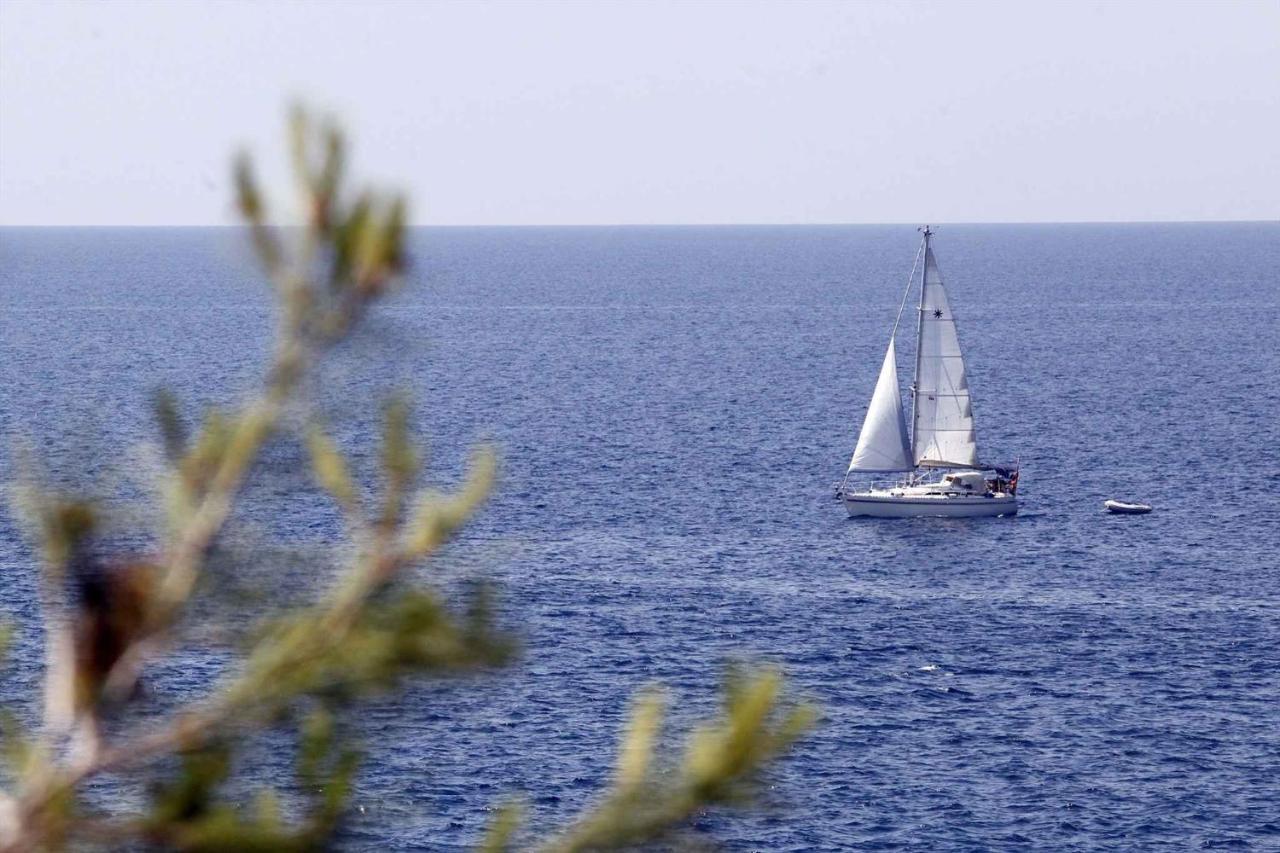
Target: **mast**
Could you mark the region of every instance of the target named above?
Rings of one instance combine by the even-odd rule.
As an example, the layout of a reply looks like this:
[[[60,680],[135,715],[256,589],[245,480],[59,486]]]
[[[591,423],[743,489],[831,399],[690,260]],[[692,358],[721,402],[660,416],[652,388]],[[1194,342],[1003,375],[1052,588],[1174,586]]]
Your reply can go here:
[[[922,346],[924,326],[924,310],[925,287],[928,265],[929,243],[932,232],[929,226],[925,225],[920,229],[923,234],[923,249],[922,253],[924,262],[921,266],[920,293],[920,300],[918,306],[918,317],[915,362],[915,367],[911,386],[912,400],[911,442],[910,449],[914,460],[917,454],[918,414],[918,401],[920,370],[922,357]]]

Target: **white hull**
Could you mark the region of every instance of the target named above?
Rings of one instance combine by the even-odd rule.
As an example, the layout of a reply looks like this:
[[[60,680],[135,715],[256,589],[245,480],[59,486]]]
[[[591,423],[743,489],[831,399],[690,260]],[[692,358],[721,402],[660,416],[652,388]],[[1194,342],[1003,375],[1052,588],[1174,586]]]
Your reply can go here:
[[[895,495],[884,492],[848,493],[843,496],[850,517],[908,518],[913,517],[982,517],[1011,516],[1017,513],[1018,506],[1016,497],[1009,495],[982,496],[970,495]]]

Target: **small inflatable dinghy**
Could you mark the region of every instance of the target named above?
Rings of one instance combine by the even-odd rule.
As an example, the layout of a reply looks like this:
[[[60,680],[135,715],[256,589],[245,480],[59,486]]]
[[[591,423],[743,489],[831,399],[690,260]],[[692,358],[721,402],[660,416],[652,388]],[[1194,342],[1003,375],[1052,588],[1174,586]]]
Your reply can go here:
[[[1104,503],[1105,508],[1111,513],[1124,514],[1145,514],[1152,512],[1152,506],[1147,504],[1137,503],[1131,503],[1114,500],[1106,500]]]

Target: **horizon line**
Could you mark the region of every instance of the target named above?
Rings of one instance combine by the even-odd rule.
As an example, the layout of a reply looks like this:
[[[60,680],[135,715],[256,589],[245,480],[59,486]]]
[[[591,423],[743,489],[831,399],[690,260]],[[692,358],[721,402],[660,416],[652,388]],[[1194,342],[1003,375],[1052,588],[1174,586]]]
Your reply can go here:
[[[842,222],[820,221],[816,222],[674,222],[554,223],[412,223],[406,226],[411,229],[534,229],[543,228],[604,229],[627,228],[717,228],[896,227],[919,227],[923,222],[903,221],[852,221]],[[965,226],[1108,225],[1138,225],[1257,224],[1280,223],[1278,216],[1274,219],[1091,219],[1059,220],[930,220],[927,224],[938,227]],[[0,229],[231,229],[248,227],[241,223],[0,223]],[[298,223],[272,223],[275,228],[303,227]]]

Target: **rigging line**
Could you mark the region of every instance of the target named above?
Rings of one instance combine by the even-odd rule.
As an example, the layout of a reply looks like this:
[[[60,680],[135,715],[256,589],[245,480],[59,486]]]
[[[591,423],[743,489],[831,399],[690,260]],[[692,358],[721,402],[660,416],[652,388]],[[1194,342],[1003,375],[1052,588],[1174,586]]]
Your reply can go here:
[[[891,333],[891,339],[896,337],[896,332],[909,295],[914,284],[914,276],[924,249],[923,241],[918,249],[908,281]]]

